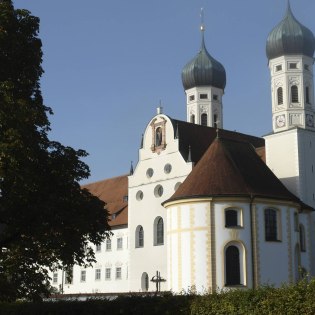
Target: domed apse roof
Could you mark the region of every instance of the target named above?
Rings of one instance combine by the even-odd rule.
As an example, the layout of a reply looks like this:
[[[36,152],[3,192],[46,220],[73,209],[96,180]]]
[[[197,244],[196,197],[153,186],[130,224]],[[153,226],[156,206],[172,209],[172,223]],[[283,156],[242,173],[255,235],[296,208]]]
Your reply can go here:
[[[162,204],[165,204],[171,201],[189,199],[194,198],[215,197],[258,197],[285,200],[301,203],[299,199],[288,190],[259,157],[250,143],[246,142],[229,139],[217,138],[211,144],[201,159],[177,190],[172,197]]]
[[[269,60],[285,55],[300,54],[308,56],[312,58],[314,53],[315,47],[315,42],[313,33],[307,28],[300,23],[294,16],[291,10],[290,4],[288,1],[288,5],[286,15],[282,21],[271,31],[267,39],[266,48],[266,53]]]
[[[205,45],[204,38],[204,30],[202,27],[202,41],[200,50],[196,57],[186,64],[182,72],[182,82],[185,90],[195,87],[200,86],[211,86],[219,88],[224,90],[226,83],[226,73],[224,68],[221,63],[214,59],[208,52]]]

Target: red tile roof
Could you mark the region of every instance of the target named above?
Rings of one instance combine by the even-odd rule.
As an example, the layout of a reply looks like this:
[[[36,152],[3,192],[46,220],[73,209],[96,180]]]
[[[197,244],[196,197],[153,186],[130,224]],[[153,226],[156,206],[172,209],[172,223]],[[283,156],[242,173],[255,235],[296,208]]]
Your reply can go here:
[[[111,227],[123,225],[129,224],[128,223],[128,178],[127,174],[122,176],[116,177],[96,182],[82,186],[82,187],[87,189],[94,195],[106,203],[106,207],[110,215],[110,219],[109,223]]]
[[[215,139],[199,162],[174,194],[168,201],[180,199],[192,198],[210,196],[255,196],[300,202],[298,198],[290,192],[287,189],[260,158],[251,144],[245,142],[221,138]]]

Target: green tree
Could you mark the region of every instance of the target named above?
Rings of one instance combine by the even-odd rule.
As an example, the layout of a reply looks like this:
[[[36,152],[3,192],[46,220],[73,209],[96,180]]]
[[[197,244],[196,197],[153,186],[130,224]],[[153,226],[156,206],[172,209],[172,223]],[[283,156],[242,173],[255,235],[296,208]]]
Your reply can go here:
[[[80,187],[79,181],[89,176],[89,168],[81,159],[87,155],[84,150],[77,150],[48,139],[50,127],[48,116],[53,111],[48,107],[44,106],[40,88],[40,78],[43,73],[41,41],[38,37],[39,19],[31,15],[29,11],[14,9],[12,0],[0,0],[0,252],[0,299],[9,300],[24,297],[34,300],[49,293],[48,270],[63,266],[70,266],[74,264],[88,265],[96,259],[91,244],[98,244],[110,235],[107,212],[102,201]]]

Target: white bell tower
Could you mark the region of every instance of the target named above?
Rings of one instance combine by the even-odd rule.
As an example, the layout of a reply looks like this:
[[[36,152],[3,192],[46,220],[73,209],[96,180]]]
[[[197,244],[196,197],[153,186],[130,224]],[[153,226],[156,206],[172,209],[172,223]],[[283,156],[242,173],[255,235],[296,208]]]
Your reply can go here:
[[[226,75],[224,67],[208,53],[205,44],[204,36],[205,28],[203,20],[203,9],[201,12],[202,23],[200,28],[202,37],[201,47],[199,53],[183,68],[182,75],[182,80],[186,95],[187,101],[187,121],[192,123],[214,127],[223,128],[223,124],[222,99],[226,82]]]
[[[288,189],[297,196],[306,204],[315,209],[315,128],[314,121],[315,115],[313,77],[313,58],[315,47],[315,41],[313,33],[307,28],[297,21],[293,15],[288,1],[287,11],[285,17],[270,33],[267,40],[266,50],[271,74],[272,116],[273,132],[265,137],[266,157],[266,162],[269,167]],[[304,254],[299,253],[300,264],[308,270],[311,275],[315,275],[315,243],[314,239],[315,231],[315,213],[312,213],[309,227],[311,245],[308,249],[311,259],[306,259]]]

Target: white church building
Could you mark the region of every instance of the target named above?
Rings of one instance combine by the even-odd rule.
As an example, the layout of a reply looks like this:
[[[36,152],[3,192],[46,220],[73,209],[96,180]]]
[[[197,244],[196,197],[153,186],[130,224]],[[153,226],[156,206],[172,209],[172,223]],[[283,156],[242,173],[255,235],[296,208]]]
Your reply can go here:
[[[315,109],[313,67],[315,44],[313,33],[295,19],[289,4],[284,18],[270,33],[267,40],[266,49],[271,77],[271,103],[273,132],[261,138],[223,129],[223,98],[226,81],[226,74],[223,65],[213,58],[206,49],[203,25],[201,47],[198,53],[182,70],[182,79],[187,101],[187,121],[181,121],[164,115],[161,107],[146,126],[139,151],[139,161],[129,175],[120,176],[89,184],[83,187],[107,203],[113,235],[110,239],[95,248],[97,262],[93,267],[85,268],[74,265],[71,280],[61,270],[52,274],[52,285],[68,294],[136,292],[155,291],[157,285],[152,281],[158,272],[161,278],[160,290],[177,292],[195,290],[200,293],[217,289],[235,287],[254,288],[266,284],[280,285],[284,283],[297,281],[306,273],[315,275],[315,136]]]

